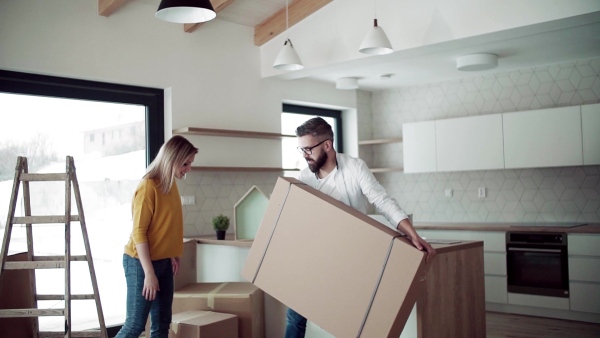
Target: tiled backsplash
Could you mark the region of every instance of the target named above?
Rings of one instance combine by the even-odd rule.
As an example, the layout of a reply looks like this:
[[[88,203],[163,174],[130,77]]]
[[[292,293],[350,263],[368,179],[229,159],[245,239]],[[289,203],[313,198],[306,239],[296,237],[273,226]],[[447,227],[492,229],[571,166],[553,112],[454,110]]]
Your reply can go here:
[[[413,214],[415,221],[481,222],[600,222],[600,166],[573,167],[509,170],[499,170],[439,173],[405,174],[400,172],[377,175],[390,194],[395,197],[406,211]],[[372,93],[371,97],[372,129],[374,139],[400,136],[403,122],[421,121],[564,106],[600,103],[600,58],[593,59],[543,66],[504,73],[467,78],[462,80],[428,84]],[[402,166],[402,146],[393,144],[374,147],[372,152],[370,166]],[[486,198],[479,198],[477,193],[478,187],[486,187]],[[452,189],[452,197],[445,197],[445,189]],[[359,100],[369,100],[368,95],[362,95]]]

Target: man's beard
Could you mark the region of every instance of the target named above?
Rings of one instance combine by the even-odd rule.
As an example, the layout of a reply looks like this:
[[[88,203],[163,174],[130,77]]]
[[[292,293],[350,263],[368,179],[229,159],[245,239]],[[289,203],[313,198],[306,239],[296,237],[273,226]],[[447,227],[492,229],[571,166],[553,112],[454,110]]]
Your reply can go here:
[[[328,157],[327,153],[323,152],[314,162],[309,162],[307,158],[307,163],[309,168],[311,172],[315,173],[319,171],[323,166],[325,164]]]

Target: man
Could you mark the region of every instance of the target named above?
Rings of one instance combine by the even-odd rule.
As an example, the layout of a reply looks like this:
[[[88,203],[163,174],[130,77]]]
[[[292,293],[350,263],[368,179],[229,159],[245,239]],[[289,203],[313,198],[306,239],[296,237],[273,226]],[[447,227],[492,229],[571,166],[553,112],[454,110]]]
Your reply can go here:
[[[436,251],[416,233],[406,213],[402,210],[394,199],[388,196],[386,192],[373,175],[363,160],[346,155],[337,153],[333,146],[333,132],[331,127],[323,118],[316,117],[308,120],[296,129],[296,135],[298,139],[298,149],[308,164],[308,168],[301,171],[299,179],[303,182],[340,201],[366,214],[368,202],[372,203],[381,214],[392,224],[397,224],[396,229],[406,235],[419,250],[427,251],[427,260],[432,259]],[[292,309],[288,309],[285,338],[304,338],[306,329],[306,319]]]

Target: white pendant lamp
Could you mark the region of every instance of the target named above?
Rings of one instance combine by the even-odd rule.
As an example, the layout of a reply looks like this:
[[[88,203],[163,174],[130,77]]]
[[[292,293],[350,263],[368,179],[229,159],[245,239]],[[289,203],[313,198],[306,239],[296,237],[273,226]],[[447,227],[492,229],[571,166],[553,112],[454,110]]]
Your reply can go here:
[[[382,28],[378,24],[376,17],[374,20],[374,25],[372,29],[370,29],[360,45],[359,50],[362,53],[374,55],[379,55],[392,53],[393,49],[389,40]],[[376,6],[375,0],[374,1],[374,6]],[[376,8],[375,9],[375,17],[376,15]]]
[[[456,62],[457,64],[457,69],[463,71],[477,71],[486,70],[494,68],[498,66],[498,57],[496,54],[488,53],[475,53],[473,54],[463,55],[457,58]]]
[[[162,0],[155,15],[159,19],[170,22],[183,24],[188,23],[199,23],[209,21],[215,18],[216,14],[210,0]]]
[[[298,55],[293,46],[291,41],[288,37],[284,43],[283,47],[277,56],[274,63],[273,68],[281,70],[298,70],[303,68],[303,65]],[[286,34],[288,31],[288,4],[287,0],[286,1]]]
[[[341,77],[343,78],[338,78],[336,81],[336,89],[347,90],[359,89],[358,81],[358,78],[354,77]]]

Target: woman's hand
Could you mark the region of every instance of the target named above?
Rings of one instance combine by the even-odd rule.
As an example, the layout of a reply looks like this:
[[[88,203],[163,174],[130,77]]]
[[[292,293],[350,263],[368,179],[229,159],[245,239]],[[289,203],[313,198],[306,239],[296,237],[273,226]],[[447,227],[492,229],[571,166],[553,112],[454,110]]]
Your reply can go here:
[[[151,301],[153,301],[156,297],[157,292],[160,291],[158,280],[155,274],[151,273],[153,274],[146,274],[144,280],[144,285],[143,289],[142,294],[146,300]]]
[[[180,265],[180,257],[175,257],[171,258],[171,261],[173,273],[174,276],[178,274]]]

